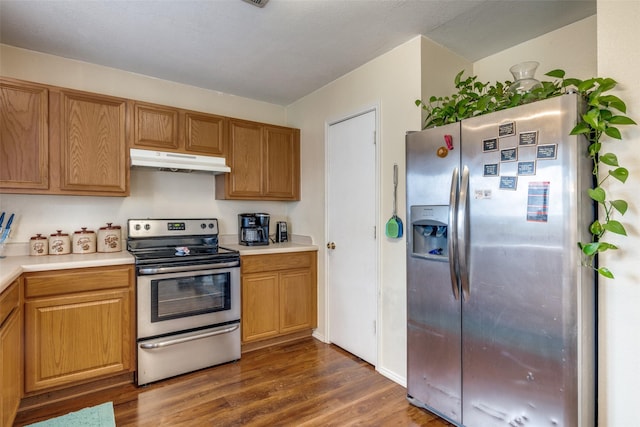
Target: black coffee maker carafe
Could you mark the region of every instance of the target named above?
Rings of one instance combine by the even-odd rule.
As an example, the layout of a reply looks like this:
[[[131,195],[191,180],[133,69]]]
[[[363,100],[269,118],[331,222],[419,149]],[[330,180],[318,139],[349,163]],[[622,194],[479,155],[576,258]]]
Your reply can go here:
[[[244,213],[238,215],[239,237],[239,244],[248,246],[269,245],[269,214],[263,213]]]

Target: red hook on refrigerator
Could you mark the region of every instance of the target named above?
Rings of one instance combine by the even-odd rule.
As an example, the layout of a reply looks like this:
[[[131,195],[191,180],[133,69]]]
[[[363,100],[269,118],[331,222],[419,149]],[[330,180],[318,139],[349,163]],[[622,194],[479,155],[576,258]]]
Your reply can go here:
[[[444,135],[444,137],[447,147],[448,150],[453,150],[453,140],[452,135]]]

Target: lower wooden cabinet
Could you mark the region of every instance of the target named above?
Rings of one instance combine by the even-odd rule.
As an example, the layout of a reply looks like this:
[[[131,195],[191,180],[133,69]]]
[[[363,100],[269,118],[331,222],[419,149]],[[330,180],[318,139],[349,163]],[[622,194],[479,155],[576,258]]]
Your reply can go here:
[[[317,327],[317,255],[315,251],[243,256],[241,257],[242,284],[242,339],[245,343],[282,336],[295,332],[311,329]]]
[[[134,274],[132,266],[111,266],[25,274],[25,394],[54,388],[65,387],[108,376],[134,371]]]
[[[12,426],[22,395],[23,369],[22,314],[19,282],[15,281],[0,295],[0,426]]]

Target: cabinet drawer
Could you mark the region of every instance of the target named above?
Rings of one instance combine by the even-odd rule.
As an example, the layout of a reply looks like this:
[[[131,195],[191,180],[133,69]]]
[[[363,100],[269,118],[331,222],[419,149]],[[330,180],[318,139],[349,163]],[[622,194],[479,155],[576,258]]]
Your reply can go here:
[[[255,255],[241,256],[241,269],[242,273],[250,273],[305,268],[311,267],[313,259],[313,252],[288,252],[290,253]]]
[[[14,308],[18,307],[19,303],[19,289],[18,282],[16,281],[11,285],[4,291],[0,297],[0,326],[2,325]]]
[[[53,271],[38,273],[27,273],[25,279],[25,298],[29,298],[97,290],[103,289],[120,288],[129,287],[133,282],[133,266],[114,266],[112,267],[100,267]]]

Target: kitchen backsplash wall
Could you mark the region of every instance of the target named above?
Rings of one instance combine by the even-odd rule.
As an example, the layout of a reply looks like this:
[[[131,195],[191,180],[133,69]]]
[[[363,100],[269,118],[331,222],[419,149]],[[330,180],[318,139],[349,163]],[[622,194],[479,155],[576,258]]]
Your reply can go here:
[[[214,217],[219,219],[220,234],[237,234],[237,214],[245,212],[266,212],[270,214],[272,225],[281,220],[288,221],[287,211],[292,202],[228,201],[215,199],[215,180],[213,175],[163,172],[151,170],[135,170],[131,171],[131,196],[124,198],[116,197],[66,196],[0,194],[0,210],[16,214],[11,235],[6,243],[27,243],[31,237],[38,233],[45,235],[51,234],[60,229],[70,234],[82,227],[95,230],[109,222],[121,226],[126,234],[126,222],[128,218]],[[271,227],[270,234],[275,233],[275,228]]]

